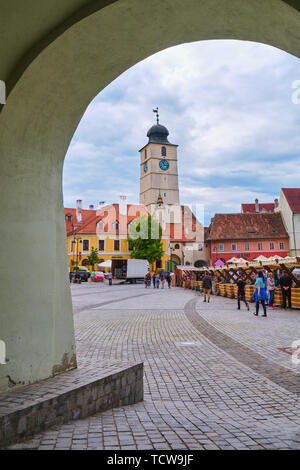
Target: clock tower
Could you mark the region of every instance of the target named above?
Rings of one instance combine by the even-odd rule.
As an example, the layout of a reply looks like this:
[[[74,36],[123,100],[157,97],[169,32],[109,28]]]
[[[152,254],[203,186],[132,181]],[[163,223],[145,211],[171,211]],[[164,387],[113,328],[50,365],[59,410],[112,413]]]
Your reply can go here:
[[[153,111],[157,113],[157,124],[151,127],[147,134],[149,141],[140,151],[140,203],[149,209],[158,203],[165,205],[179,205],[178,171],[177,162],[177,145],[171,144],[168,140],[169,130],[159,123],[158,109]]]

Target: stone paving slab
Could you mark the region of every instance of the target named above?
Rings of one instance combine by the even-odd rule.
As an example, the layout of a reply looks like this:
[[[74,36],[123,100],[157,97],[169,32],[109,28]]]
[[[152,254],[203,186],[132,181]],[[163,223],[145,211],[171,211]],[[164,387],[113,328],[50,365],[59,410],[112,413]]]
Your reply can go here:
[[[143,364],[132,363],[128,364],[117,363],[102,366],[91,364],[32,385],[0,394],[0,446],[4,447],[11,443],[16,442],[37,432],[48,428],[56,424],[61,424],[73,419],[83,418],[96,413],[113,407],[135,403],[143,399]]]
[[[277,308],[274,310],[267,309],[267,318],[252,316],[256,306],[251,302],[249,313],[243,303],[241,305],[241,310],[237,310],[237,301],[219,296],[213,296],[210,303],[204,303],[202,297],[198,297],[197,308],[197,313],[214,327],[226,335],[258,353],[268,360],[292,370],[296,374],[300,374],[300,367],[292,362],[290,355],[279,350],[279,348],[291,347],[293,341],[300,340],[300,311],[296,310],[285,310]]]
[[[300,425],[300,405],[299,394],[280,385],[233,356],[233,351],[228,352],[209,338],[207,334],[193,324],[185,313],[187,303],[195,298],[194,292],[175,289],[160,291],[144,297],[138,297],[144,286],[131,286],[122,291],[122,296],[136,296],[123,302],[104,306],[96,310],[88,308],[75,316],[76,339],[79,363],[84,364],[106,361],[144,361],[145,376],[144,387],[144,401],[134,405],[124,406],[96,414],[88,418],[53,427],[50,431],[37,434],[33,439],[16,448],[26,449],[107,449],[112,450],[155,449],[159,450],[182,449],[297,449],[300,445],[299,433]],[[87,287],[82,293],[89,292]],[[116,294],[111,300],[118,299]]]
[[[268,358],[264,357],[225,334],[215,327],[209,322],[199,315],[199,313],[196,308],[197,299],[192,299],[186,306],[185,313],[194,326],[204,335],[215,344],[244,364],[250,367],[255,371],[271,380],[282,387],[295,393],[300,394],[300,376],[298,371],[288,370],[284,367],[275,363]]]

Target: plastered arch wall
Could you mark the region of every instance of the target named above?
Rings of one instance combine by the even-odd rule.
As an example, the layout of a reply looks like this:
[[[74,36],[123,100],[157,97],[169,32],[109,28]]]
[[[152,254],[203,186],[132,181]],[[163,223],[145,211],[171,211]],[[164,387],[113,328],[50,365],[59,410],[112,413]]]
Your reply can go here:
[[[55,31],[52,24],[52,37],[45,42],[41,31],[39,43],[31,47],[31,53],[14,65],[9,60],[11,73],[7,73],[9,96],[0,114],[0,237],[1,255],[0,278],[0,340],[5,341],[8,363],[0,366],[0,390],[36,381],[76,366],[72,311],[67,269],[65,226],[62,196],[62,171],[64,158],[70,141],[87,106],[95,95],[126,69],[150,55],[167,47],[192,41],[212,39],[239,39],[267,43],[300,57],[300,12],[281,0],[185,0],[116,0],[112,2],[90,2],[77,0],[73,5],[95,6],[89,15]],[[52,22],[62,25],[63,16]],[[72,0],[65,2],[71,6]]]

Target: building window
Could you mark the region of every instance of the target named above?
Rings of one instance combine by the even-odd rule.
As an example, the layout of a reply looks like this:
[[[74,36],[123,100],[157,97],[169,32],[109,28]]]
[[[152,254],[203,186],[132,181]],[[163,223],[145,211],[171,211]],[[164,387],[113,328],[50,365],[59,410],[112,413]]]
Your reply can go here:
[[[105,251],[105,240],[98,240],[98,250],[101,251]]]
[[[147,149],[145,149],[145,157],[143,158],[147,159]]]
[[[104,229],[104,224],[102,221],[98,223],[98,228],[100,229]]]
[[[219,246],[219,251],[224,251],[224,244],[220,243]]]
[[[119,222],[117,221],[113,224],[113,228],[117,230],[119,229]]]
[[[167,154],[166,147],[163,146],[161,149],[161,155],[165,157]]]
[[[83,251],[89,251],[89,242],[90,244],[89,240],[83,240]]]
[[[285,249],[284,244],[284,242],[280,242],[280,249],[283,250]]]
[[[270,250],[274,250],[274,243],[272,242],[270,242]]]
[[[258,245],[258,250],[261,251],[262,251],[263,247],[261,242],[259,242]]]
[[[67,221],[72,221],[72,216],[71,215],[67,215],[66,217]]]
[[[250,246],[249,243],[245,243],[245,251],[249,251],[250,250]]]
[[[77,242],[73,241],[71,243],[71,250],[72,252],[75,251],[76,243]]]
[[[232,244],[232,251],[237,251],[237,245],[236,244]]]
[[[134,245],[133,240],[128,240],[128,251],[133,251],[134,249]]]
[[[114,240],[114,251],[120,251],[120,240]]]
[[[175,247],[173,247],[177,250],[181,249],[180,248],[180,245],[179,244],[175,244]]]

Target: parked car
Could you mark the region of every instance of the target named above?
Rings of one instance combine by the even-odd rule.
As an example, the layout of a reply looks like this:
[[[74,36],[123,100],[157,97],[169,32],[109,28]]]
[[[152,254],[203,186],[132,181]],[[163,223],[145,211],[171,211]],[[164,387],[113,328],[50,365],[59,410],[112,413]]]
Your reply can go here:
[[[89,273],[85,270],[78,269],[75,274],[75,279],[81,279],[81,281],[87,282],[89,277]]]
[[[94,283],[95,282],[103,282],[105,278],[104,273],[100,271],[95,271],[92,279]]]

